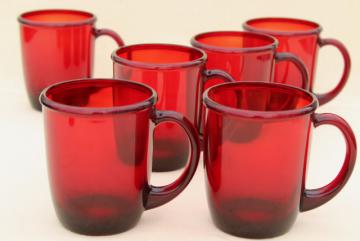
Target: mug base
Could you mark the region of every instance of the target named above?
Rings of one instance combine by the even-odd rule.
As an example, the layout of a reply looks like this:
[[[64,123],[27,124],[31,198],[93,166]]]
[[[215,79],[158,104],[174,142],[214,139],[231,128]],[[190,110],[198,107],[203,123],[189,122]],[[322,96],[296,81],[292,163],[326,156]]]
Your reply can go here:
[[[289,213],[285,212],[286,208],[280,204],[277,204],[269,201],[249,199],[233,199],[235,200],[230,200],[224,203],[221,211],[212,210],[213,223],[221,230],[226,233],[239,237],[258,239],[270,238],[282,235],[289,231],[295,221],[298,212],[295,210]]]
[[[178,141],[170,140],[163,139],[163,140],[159,139],[155,139],[154,148],[153,160],[152,171],[157,172],[161,172],[174,171],[184,167],[187,163],[189,154],[189,147],[188,142],[186,139]]]
[[[60,221],[65,228],[73,232],[85,235],[99,236],[100,235],[111,235],[123,232],[128,230],[135,226],[140,218],[142,211],[142,209],[135,205],[133,201],[111,196],[101,195],[87,195],[89,196],[84,196],[67,201],[64,205],[56,204],[56,209],[57,215]]]
[[[174,171],[182,168],[186,165],[187,161],[187,156],[179,155],[177,156],[175,156],[167,158],[158,158],[154,157],[154,162],[152,167],[152,171],[155,172],[163,172]]]

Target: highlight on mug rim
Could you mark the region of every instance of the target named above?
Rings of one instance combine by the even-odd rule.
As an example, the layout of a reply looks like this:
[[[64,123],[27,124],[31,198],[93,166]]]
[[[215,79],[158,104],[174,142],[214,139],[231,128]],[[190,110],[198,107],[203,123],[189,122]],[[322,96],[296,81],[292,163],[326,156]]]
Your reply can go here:
[[[244,31],[212,31],[210,32],[206,32],[195,35],[191,40],[191,43],[194,47],[211,51],[215,52],[232,53],[245,53],[260,52],[270,50],[275,50],[278,45],[278,40],[272,36],[260,33],[256,33]],[[256,39],[261,39],[269,42],[270,43],[259,46],[245,47],[228,47],[218,46],[207,44],[200,41],[204,38],[208,38],[211,37],[234,37],[245,38],[247,37]]]
[[[56,27],[77,26],[89,24],[93,24],[97,19],[95,15],[89,12],[84,11],[80,10],[64,9],[43,9],[41,10],[37,10],[25,12],[18,17],[18,21],[22,24],[37,26],[50,27]],[[50,21],[46,19],[46,16],[52,16],[61,15],[70,15],[78,17],[78,19],[58,21]],[[38,19],[33,19],[34,16],[42,16],[45,18],[44,20]]]
[[[315,95],[310,92],[294,86],[277,83],[258,82],[248,81],[243,81],[239,82],[218,84],[206,90],[203,95],[203,103],[206,108],[212,109],[218,112],[237,116],[246,118],[261,119],[277,119],[294,117],[304,115],[311,113],[315,111],[319,104],[317,99]],[[233,89],[234,92],[236,92],[236,87],[240,87],[242,86],[247,87],[258,88],[262,88],[268,90],[272,89],[276,90],[280,90],[289,92],[293,92],[294,95],[300,96],[309,100],[307,105],[297,108],[287,110],[269,111],[264,111],[252,110],[236,108],[222,104],[212,99],[212,98],[209,96],[215,92],[220,92],[227,89]]]
[[[259,32],[271,35],[286,36],[299,36],[306,35],[319,34],[322,30],[322,26],[317,23],[312,21],[301,19],[294,18],[276,17],[263,17],[261,18],[256,18],[248,20],[243,24],[243,28],[248,31]],[[256,27],[256,24],[267,23],[265,22],[273,23],[277,23],[294,24],[308,27],[307,29],[299,30],[289,30],[291,29],[286,30],[280,29],[269,29],[261,27]]]
[[[121,79],[99,78],[85,78],[83,79],[79,79],[68,81],[60,82],[52,85],[43,90],[39,98],[40,103],[45,107],[57,111],[76,114],[90,115],[103,114],[115,114],[127,112],[138,111],[151,107],[155,105],[157,100],[157,94],[154,89],[144,84],[139,83]],[[133,90],[140,91],[144,93],[147,92],[147,97],[140,101],[129,104],[119,106],[103,107],[85,107],[65,104],[58,101],[53,100],[49,98],[49,94],[53,91],[60,88],[64,88],[63,92],[64,91],[68,91],[72,87],[80,86],[81,87],[89,87],[89,85],[93,87],[97,87],[102,88],[107,86],[112,87],[115,85],[123,85],[127,88],[132,88]]]
[[[140,68],[156,70],[171,69],[175,69],[196,66],[205,63],[207,59],[206,53],[200,49],[195,48],[188,46],[174,44],[162,43],[148,43],[144,44],[137,44],[124,46],[117,49],[112,53],[111,57],[114,62],[122,64],[133,67]],[[154,61],[155,62],[147,61],[136,61],[120,55],[123,54],[131,57],[132,51],[139,51],[144,50],[163,51],[161,50],[188,53],[190,57],[194,58],[190,60],[178,61],[172,61],[161,63]],[[148,53],[147,57],[151,56]]]

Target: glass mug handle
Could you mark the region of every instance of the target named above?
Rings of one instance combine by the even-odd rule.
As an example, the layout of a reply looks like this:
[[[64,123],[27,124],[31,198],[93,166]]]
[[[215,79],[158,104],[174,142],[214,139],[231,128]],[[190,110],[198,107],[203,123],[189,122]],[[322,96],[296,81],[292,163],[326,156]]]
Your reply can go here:
[[[207,81],[214,78],[219,78],[223,80],[225,82],[235,82],[235,80],[231,75],[226,72],[222,70],[217,69],[213,69],[209,70],[210,69],[206,69],[203,71],[203,75],[205,76],[203,83],[207,83],[205,82]]]
[[[305,189],[302,195],[300,205],[300,211],[304,212],[315,208],[320,206],[324,204],[330,200],[340,192],[345,185],[352,173],[355,164],[356,156],[357,152],[356,141],[354,134],[351,128],[344,119],[334,114],[325,113],[323,114],[312,114],[312,121],[315,127],[315,128],[321,125],[332,125],[338,128],[342,133],[345,139],[346,145],[346,155],[341,169],[337,176],[333,179],[330,183],[323,187],[315,189]]]
[[[218,69],[205,69],[203,72],[203,76],[204,76],[202,84],[201,92],[201,96],[202,95],[204,88],[205,83],[209,80],[214,78],[218,78],[224,81],[225,82],[236,82],[236,80],[228,73],[222,70]],[[204,117],[205,111],[203,106],[201,104],[200,107],[200,116],[198,124],[198,127],[200,131],[200,139],[202,151],[204,148],[203,140],[202,125],[202,121]]]
[[[340,41],[334,39],[330,39],[329,38],[325,39],[319,39],[318,45],[321,47],[328,45],[331,45],[338,49],[340,52],[343,58],[344,62],[344,67],[341,79],[340,80],[336,86],[330,91],[326,93],[322,94],[315,94],[318,98],[320,105],[324,104],[330,101],[339,94],[344,87],[348,79],[351,67],[351,61],[349,53],[346,48]]]
[[[287,61],[289,61],[293,63],[299,70],[301,74],[302,78],[302,88],[306,90],[310,89],[309,88],[309,76],[308,71],[303,61],[300,59],[295,55],[291,53],[285,52],[278,52],[275,54],[275,58],[276,62]]]
[[[155,110],[153,118],[153,122],[157,125],[163,122],[171,121],[176,123],[180,125],[185,131],[188,136],[190,142],[191,148],[189,164],[185,168],[185,169],[179,178],[173,182],[167,185],[163,186],[149,186],[149,193],[144,205],[146,210],[154,208],[162,205],[170,201],[183,191],[189,183],[194,175],[198,165],[200,153],[200,143],[197,131],[191,122],[185,117],[177,112],[173,111],[163,111]]]
[[[94,34],[96,38],[100,36],[108,36],[112,38],[117,44],[119,46],[124,46],[125,44],[121,37],[114,31],[113,30],[102,28],[104,29],[94,29]]]

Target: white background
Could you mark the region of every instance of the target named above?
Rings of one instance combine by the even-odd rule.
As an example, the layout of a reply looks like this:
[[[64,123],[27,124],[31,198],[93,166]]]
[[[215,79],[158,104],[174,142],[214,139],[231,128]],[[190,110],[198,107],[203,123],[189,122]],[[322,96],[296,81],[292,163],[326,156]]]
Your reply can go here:
[[[78,235],[65,230],[58,222],[52,206],[48,185],[41,113],[31,109],[26,95],[23,79],[19,43],[19,31],[16,19],[20,12],[43,8],[70,8],[86,10],[95,13],[98,18],[97,27],[111,28],[119,32],[126,43],[161,42],[189,44],[189,39],[196,33],[213,30],[240,30],[243,22],[250,18],[265,16],[283,16],[309,19],[320,23],[324,29],[322,36],[340,39],[349,49],[352,59],[352,71],[347,85],[341,94],[329,104],[319,108],[317,112],[333,112],[345,118],[353,128],[357,138],[360,131],[360,65],[360,0],[326,0],[322,1],[308,0],[297,1],[279,0],[264,1],[254,0],[245,1],[235,0],[185,0],[177,1],[165,0],[137,1],[133,0],[41,1],[0,0],[0,34],[0,147],[1,153],[0,184],[0,241],[21,240],[88,240],[92,239],[105,240],[236,240],[240,239],[221,232],[212,224],[208,210],[205,196],[202,164],[200,164],[196,175],[189,187],[181,195],[168,205],[146,212],[137,226],[131,230],[117,235],[97,238]],[[300,214],[291,231],[277,240],[359,240],[360,190],[359,191],[360,172],[357,164],[351,179],[341,193],[329,203],[315,210]],[[325,126],[314,130],[307,183],[309,187],[317,187],[330,181],[339,170],[344,154],[344,144],[339,131],[332,127]],[[319,92],[330,89],[339,78],[342,68],[342,61],[337,51],[329,47],[321,50],[319,60],[315,89]],[[116,47],[110,38],[100,38],[96,43],[95,77],[112,77],[111,51]],[[179,172],[163,174],[153,174],[152,181],[156,184],[164,184],[174,179]]]

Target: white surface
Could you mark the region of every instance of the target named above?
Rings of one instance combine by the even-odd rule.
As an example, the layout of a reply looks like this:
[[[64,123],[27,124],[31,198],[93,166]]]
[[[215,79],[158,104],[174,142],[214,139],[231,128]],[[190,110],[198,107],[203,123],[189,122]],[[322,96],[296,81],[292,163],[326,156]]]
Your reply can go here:
[[[203,171],[201,163],[196,175],[189,187],[177,198],[169,204],[153,210],[145,212],[138,225],[130,231],[118,235],[103,237],[90,237],[74,234],[64,229],[58,222],[53,209],[48,186],[43,131],[42,114],[31,109],[26,96],[23,81],[19,44],[18,24],[15,18],[23,11],[42,8],[72,8],[88,10],[95,13],[98,17],[97,26],[111,28],[119,32],[127,43],[154,42],[167,42],[188,44],[190,37],[199,32],[211,30],[241,29],[241,24],[248,18],[264,16],[288,16],[316,20],[325,28],[321,36],[338,38],[347,46],[351,53],[352,61],[352,72],[348,83],[341,95],[330,103],[318,109],[318,112],[331,112],[339,114],[351,124],[357,137],[360,130],[360,69],[360,35],[358,25],[360,21],[360,0],[329,1],[316,1],[312,0],[292,1],[283,0],[261,1],[218,0],[208,1],[191,0],[173,1],[166,0],[136,1],[132,0],[76,1],[50,1],[25,1],[13,0],[0,2],[0,28],[2,32],[0,40],[0,109],[1,113],[0,126],[1,165],[0,172],[0,241],[23,240],[157,240],[236,240],[240,239],[226,234],[215,228],[210,219],[205,196]],[[360,189],[359,191],[360,172],[357,164],[351,179],[341,193],[329,203],[315,210],[300,214],[295,224],[289,233],[278,238],[278,240],[359,240]],[[314,131],[308,177],[308,187],[316,187],[326,183],[333,178],[339,169],[344,153],[344,145],[339,133],[335,128],[321,127]],[[328,90],[338,80],[342,66],[338,53],[329,47],[321,51],[317,73],[316,90]],[[101,38],[96,45],[96,59],[95,76],[112,77],[112,68],[110,54],[116,45],[109,38]],[[153,174],[152,179],[155,184],[165,183],[175,178],[178,172],[163,174]]]

